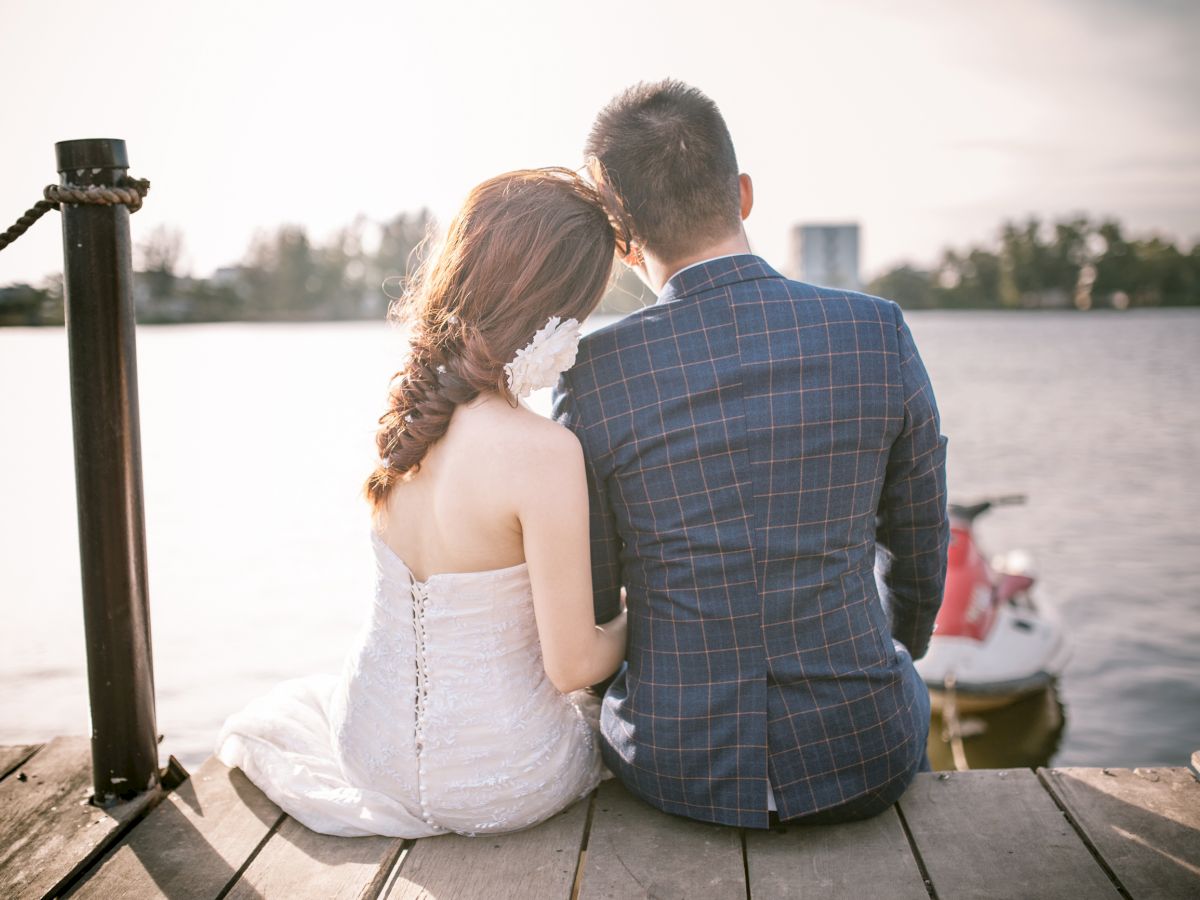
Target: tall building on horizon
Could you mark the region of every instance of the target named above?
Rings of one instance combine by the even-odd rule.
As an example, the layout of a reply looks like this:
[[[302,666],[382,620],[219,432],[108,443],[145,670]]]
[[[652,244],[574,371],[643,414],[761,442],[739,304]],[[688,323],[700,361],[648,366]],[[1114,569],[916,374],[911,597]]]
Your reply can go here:
[[[862,286],[859,271],[860,226],[856,223],[843,224],[800,224],[793,227],[791,237],[791,275],[799,280],[817,285],[860,291]]]

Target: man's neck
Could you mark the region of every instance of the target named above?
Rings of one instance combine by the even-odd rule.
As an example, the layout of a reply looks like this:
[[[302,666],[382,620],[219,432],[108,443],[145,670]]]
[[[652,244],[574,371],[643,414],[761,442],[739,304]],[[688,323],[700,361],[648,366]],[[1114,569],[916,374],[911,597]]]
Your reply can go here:
[[[665,284],[677,273],[690,266],[711,259],[724,256],[752,253],[744,228],[739,227],[736,233],[724,240],[692,253],[681,259],[665,262],[647,253],[644,258],[647,281],[656,294],[661,292]]]

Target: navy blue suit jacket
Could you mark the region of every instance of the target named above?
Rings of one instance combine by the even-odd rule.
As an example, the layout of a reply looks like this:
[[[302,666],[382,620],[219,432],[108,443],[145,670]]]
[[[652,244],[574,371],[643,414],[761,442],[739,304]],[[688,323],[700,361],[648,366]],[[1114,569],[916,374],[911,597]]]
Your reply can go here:
[[[925,651],[942,595],[948,534],[944,473],[945,447],[931,385],[899,307],[887,300],[785,280],[757,256],[740,254],[686,269],[668,282],[658,302],[584,338],[575,366],[564,375],[555,393],[555,418],[578,435],[584,448],[590,492],[593,581],[597,621],[616,615],[623,585],[629,611],[627,663],[606,691],[600,724],[605,761],[631,791],[664,811],[728,825],[766,827],[768,778],[783,820],[899,796],[924,758],[929,701],[900,642],[918,659]],[[877,541],[891,552],[890,617],[880,602],[874,572]]]

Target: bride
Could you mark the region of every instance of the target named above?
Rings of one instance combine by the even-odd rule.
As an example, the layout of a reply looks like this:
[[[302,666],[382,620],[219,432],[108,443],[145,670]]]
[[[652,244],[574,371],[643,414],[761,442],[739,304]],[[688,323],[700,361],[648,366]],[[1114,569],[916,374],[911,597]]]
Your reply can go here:
[[[569,170],[541,169],[503,174],[476,187],[453,222],[441,252],[425,266],[408,298],[410,357],[393,380],[377,439],[380,461],[364,488],[374,514],[371,538],[378,570],[370,618],[338,677],[317,676],[285,682],[226,721],[216,751],[225,764],[237,767],[286,812],[313,830],[336,835],[376,834],[414,838],[449,832],[470,834],[517,830],[538,823],[594,789],[603,771],[593,725],[595,699],[576,691],[612,675],[625,655],[625,613],[601,627],[594,624],[590,578],[587,495],[582,450],[572,433],[521,405],[518,398],[549,384],[574,361],[580,322],[597,306],[609,281],[617,238],[594,190]]]

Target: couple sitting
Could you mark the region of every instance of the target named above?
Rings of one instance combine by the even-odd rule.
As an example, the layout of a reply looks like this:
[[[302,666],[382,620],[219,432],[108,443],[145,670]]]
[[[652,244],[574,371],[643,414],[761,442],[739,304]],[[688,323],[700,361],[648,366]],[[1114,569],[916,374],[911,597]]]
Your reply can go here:
[[[588,794],[609,768],[634,794],[663,811],[709,822],[763,829],[771,821],[825,822],[870,817],[895,802],[924,763],[930,700],[911,663],[925,651],[942,594],[947,536],[944,472],[945,444],[928,378],[898,306],[885,300],[788,281],[750,252],[742,224],[754,201],[718,108],[694,88],[670,81],[628,89],[600,112],[588,141],[589,181],[564,170],[520,170],[475,188],[408,297],[411,355],[393,381],[378,437],[380,463],[367,482],[378,576],[371,616],[341,675],[289,681],[226,721],[217,750],[297,820],[322,833],[403,836],[510,831],[531,826]],[[658,302],[580,340],[578,323],[594,311],[609,283],[616,256],[658,293]],[[530,391],[556,383],[553,422],[520,404]],[[887,548],[889,609],[882,606],[875,576],[877,544]]]

